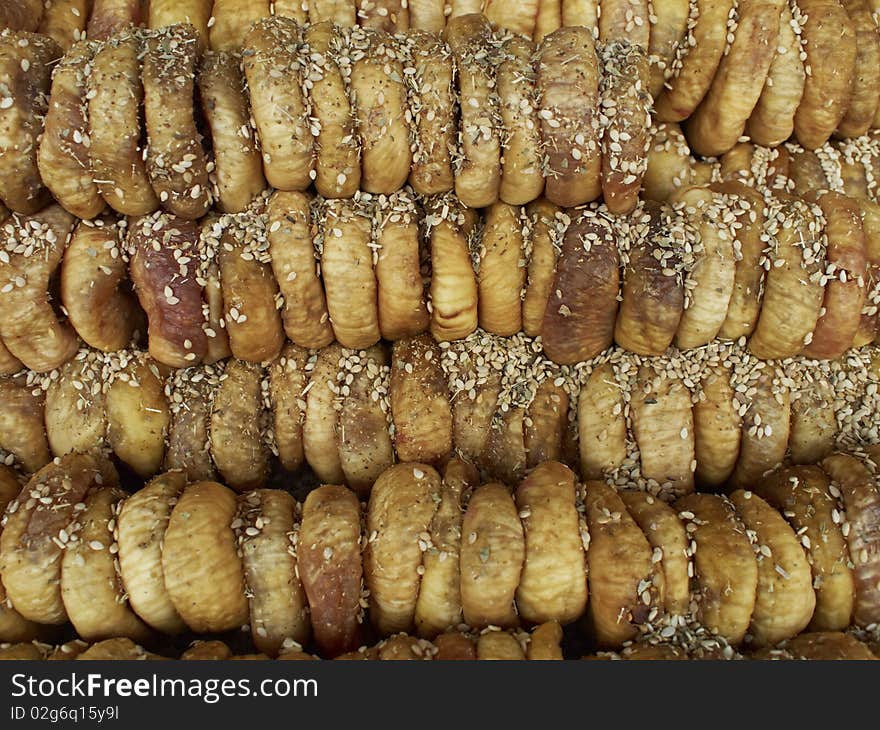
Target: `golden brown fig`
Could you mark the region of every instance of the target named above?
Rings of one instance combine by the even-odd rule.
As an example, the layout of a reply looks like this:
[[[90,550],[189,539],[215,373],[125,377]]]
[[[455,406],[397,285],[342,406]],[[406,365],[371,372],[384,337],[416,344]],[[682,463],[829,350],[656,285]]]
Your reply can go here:
[[[202,57],[198,77],[198,86],[202,112],[210,130],[216,178],[216,198],[220,208],[227,213],[243,212],[266,185],[255,133],[250,121],[250,113],[239,56],[224,52],[207,52]]]
[[[411,31],[407,36],[408,50],[416,73],[406,75],[405,80],[408,86],[408,103],[413,115],[414,148],[412,154],[412,163],[408,181],[414,190],[422,196],[450,192],[454,186],[452,152],[455,148],[457,126],[455,116],[453,77],[453,66],[450,48],[431,32]],[[434,31],[440,33],[446,20],[441,15],[442,26]],[[415,6],[411,2],[411,15],[415,15]]]
[[[61,57],[62,51],[52,39],[46,36],[14,31],[3,28],[0,32],[0,127],[0,200],[13,211],[26,214],[36,213],[52,200],[42,181],[38,167],[37,152],[47,106],[51,74],[51,64]]]
[[[430,335],[420,335],[414,338],[400,340],[394,344],[391,359],[390,401],[392,417],[395,426],[394,444],[397,457],[403,462],[420,461],[430,463],[437,462],[449,453],[452,447],[452,413],[446,377],[441,364],[441,351]]]
[[[104,209],[105,203],[93,178],[89,156],[89,124],[87,116],[88,73],[97,44],[81,41],[66,53],[53,73],[50,100],[38,153],[37,161],[42,179],[57,201],[73,215],[85,219],[93,218]]]
[[[653,550],[652,562],[659,562],[663,575],[664,609],[671,615],[686,615],[690,608],[690,574],[692,570],[688,536],[684,525],[673,508],[658,498],[640,490],[623,490],[619,494],[628,511],[645,535]]]
[[[148,214],[158,208],[159,202],[151,186],[145,163],[145,150],[141,148],[143,128],[141,107],[144,99],[144,90],[141,79],[141,57],[143,50],[140,37],[127,31],[108,40],[98,48],[91,62],[91,72],[88,78],[89,157],[95,180],[104,199],[112,208],[122,214],[136,216]]]
[[[595,357],[612,343],[619,288],[619,270],[617,236],[612,220],[603,209],[583,209],[570,224],[565,233],[556,267],[556,274],[545,311],[541,334],[547,356],[561,364],[570,364]]]
[[[157,364],[144,353],[135,351],[120,351],[111,362],[112,367],[105,399],[105,411],[107,422],[107,442],[117,457],[142,477],[148,477],[159,472],[164,459],[166,439],[170,421],[170,409],[164,390],[164,375]]]
[[[462,206],[456,198],[446,197],[436,200],[429,210],[430,219],[427,223],[427,235],[430,246],[432,272],[430,288],[431,318],[430,330],[435,339],[442,341],[462,339],[473,332],[477,328],[478,314],[478,287],[470,252],[476,217],[473,211]]]
[[[540,129],[538,122],[538,105],[535,73],[532,63],[535,47],[531,42],[516,36],[505,41],[502,51],[502,59],[496,71],[501,117],[504,129],[501,179],[499,193],[501,200],[513,205],[523,205],[537,199],[544,187],[542,164]]]
[[[385,635],[412,630],[423,569],[423,546],[427,546],[424,536],[437,509],[440,497],[441,483],[439,474],[428,465],[417,463],[400,464],[385,470],[376,481],[370,494],[366,525],[368,538],[363,560],[367,588],[370,592],[371,618],[376,629]]]
[[[426,304],[425,288],[421,268],[419,217],[416,201],[408,191],[403,190],[386,197],[380,196],[375,210],[374,225],[376,244],[380,247],[375,262],[377,287],[379,326],[384,339],[394,340],[424,332],[428,327],[430,316]]]
[[[194,27],[197,33],[199,55],[203,52],[209,40],[209,34],[208,25],[211,19],[214,4],[213,0],[150,0],[148,7],[147,28],[156,29],[177,24],[188,24]],[[214,24],[216,24],[216,16],[214,16]]]
[[[840,0],[852,25],[855,38],[856,54],[853,72],[851,94],[846,112],[838,125],[837,132],[842,137],[857,137],[866,133],[874,124],[880,102],[880,40],[875,19],[872,15],[866,0]]]
[[[304,40],[310,52],[308,60],[309,68],[304,80],[312,107],[312,113],[319,126],[315,141],[315,185],[317,192],[325,197],[351,197],[359,188],[361,172],[359,156],[360,146],[356,131],[356,118],[348,95],[342,68],[337,64],[336,57],[344,43],[340,29],[328,21],[308,26],[304,32]]]
[[[847,196],[832,192],[826,192],[817,198],[825,220],[825,235],[827,239],[826,264],[822,281],[825,287],[822,309],[810,340],[804,349],[804,356],[817,359],[838,359],[852,345],[859,326],[866,295],[865,283],[867,272],[867,263],[865,239],[858,202]]]
[[[477,628],[484,628],[490,625],[504,627],[517,625],[518,621],[514,603],[514,595],[520,580],[525,552],[523,529],[513,501],[507,489],[499,484],[489,484],[477,488],[471,496],[462,522],[461,567],[461,593],[464,619],[468,625]]]
[[[285,469],[292,472],[297,470],[302,465],[304,458],[303,435],[303,424],[306,405],[304,392],[307,387],[308,377],[307,367],[310,352],[292,343],[287,343],[282,350],[280,356],[269,365],[268,372],[272,422],[271,429],[271,439],[274,452]]]
[[[804,63],[806,75],[804,93],[794,118],[794,131],[798,142],[808,149],[815,149],[827,141],[845,116],[852,96],[852,84],[857,55],[857,45],[855,29],[843,5],[837,0],[797,0],[796,6],[799,11],[793,18],[800,23],[803,16],[801,35],[805,56]]]
[[[163,208],[180,217],[193,220],[204,216],[211,204],[207,162],[193,115],[194,78],[198,51],[198,35],[193,25],[177,24],[149,34],[145,41],[142,74],[144,90],[144,106],[147,136],[147,172],[154,190]]]
[[[369,195],[352,200],[327,200],[324,207],[323,238],[321,249],[321,269],[330,320],[336,339],[345,347],[360,349],[374,345],[380,338],[376,277],[373,265],[374,252],[370,246],[372,242],[372,225]]]
[[[392,36],[383,31],[355,29],[347,39],[354,59],[349,81],[357,122],[357,130],[361,143],[361,188],[367,192],[390,194],[403,186],[409,176],[412,159],[409,139],[411,116],[407,106],[406,88],[403,79],[403,46]]]
[[[195,482],[184,489],[171,513],[163,543],[162,562],[166,590],[175,608],[189,628],[200,633],[229,631],[240,627],[249,620],[242,560],[238,553],[235,534],[231,526],[237,510],[235,493],[216,482]]]
[[[266,232],[248,213],[237,216],[225,216],[219,221],[224,230],[221,235],[218,256],[224,311],[224,321],[232,354],[237,358],[251,362],[266,362],[278,356],[285,339],[277,304],[278,286],[268,261]]]
[[[520,331],[522,325],[521,310],[521,297],[526,275],[525,263],[526,255],[520,208],[498,201],[486,209],[480,240],[478,278],[478,323],[483,330],[497,335],[510,336]]]
[[[162,562],[164,538],[172,510],[187,483],[187,477],[182,471],[170,471],[155,478],[124,502],[117,521],[120,575],[132,608],[151,627],[166,634],[177,634],[183,632],[186,626],[174,606],[165,585]]]
[[[652,97],[646,89],[648,74],[648,57],[641,46],[625,42],[615,42],[606,45],[601,54],[604,71],[600,89],[602,108],[600,120],[602,127],[602,185],[604,201],[610,211],[619,214],[630,212],[636,205],[648,161],[648,153],[651,143],[651,117]]]
[[[353,492],[343,487],[324,485],[309,493],[304,503],[301,527],[299,532],[297,555],[299,575],[309,601],[311,621],[316,644],[324,655],[335,657],[347,651],[353,651],[360,643],[360,626],[362,581],[360,504]]]
[[[591,201],[600,196],[602,155],[599,143],[599,116],[596,112],[599,98],[599,63],[590,31],[583,27],[565,27],[553,32],[543,40],[538,52],[537,83],[539,99],[542,137],[548,149],[545,195],[552,203],[568,207]]]
[[[309,186],[314,163],[313,156],[313,138],[310,130],[308,105],[302,91],[303,61],[301,31],[294,21],[283,17],[264,17],[267,13],[248,30],[248,24],[239,27],[246,33],[243,54],[243,67],[247,82],[251,109],[261,146],[264,172],[270,185],[281,190],[304,190]],[[214,42],[212,29],[212,48],[218,48]]]
[[[557,462],[548,461],[535,468],[520,484],[515,493],[516,504],[522,522],[525,541],[525,559],[516,597],[518,613],[528,622],[557,621],[564,624],[579,618],[587,605],[587,579],[584,547],[580,533],[575,498],[576,494],[574,474],[565,466]]]
[[[238,360],[230,360],[224,369],[212,400],[209,426],[211,454],[218,471],[228,485],[239,492],[261,487],[267,478],[269,469],[269,455],[264,439],[266,416],[264,408],[263,371],[259,365]]]
[[[28,384],[26,374],[21,374],[16,376],[0,378],[0,446],[7,465],[15,465],[26,474],[30,474],[44,467],[52,458],[50,451],[44,424],[44,397],[40,387]]]
[[[130,276],[140,303],[148,318],[149,354],[156,360],[171,367],[185,367],[198,364],[206,354],[208,345],[202,302],[203,288],[194,272],[199,254],[199,231],[195,223],[166,214],[161,213],[134,221],[128,233],[128,245],[131,252]]]
[[[741,644],[749,627],[755,605],[758,582],[758,565],[746,531],[731,502],[725,497],[706,494],[691,494],[673,503],[691,536],[696,587],[696,597],[699,621],[711,631],[720,635],[733,645]]]
[[[633,520],[614,488],[596,480],[585,483],[583,497],[590,542],[587,552],[590,598],[588,609],[592,627],[599,647],[615,648],[637,636],[639,625],[647,622],[653,605],[664,603],[654,579],[663,573],[652,561],[652,549],[643,533]]]
[[[267,232],[273,272],[284,302],[281,312],[285,332],[288,338],[298,345],[307,348],[319,348],[330,344],[335,339],[327,310],[324,291],[317,269],[318,254],[313,243],[312,232],[312,215],[310,201],[305,193],[276,191],[270,199],[267,209]]]
[[[58,205],[51,205],[32,217],[12,216],[0,226],[0,336],[6,349],[27,367],[38,372],[46,372],[59,366],[73,356],[80,344],[74,330],[53,305],[50,287],[72,230],[74,219]]]
[[[138,330],[143,328],[143,314],[131,290],[127,268],[128,256],[123,242],[124,228],[113,218],[98,218],[93,221],[81,220],[73,233],[62,260],[60,289],[61,301],[77,334],[90,346],[103,351],[112,352],[129,346]]]
[[[238,529],[246,584],[249,592],[250,624],[255,647],[274,657],[290,642],[305,643],[310,633],[307,600],[298,576],[295,549],[295,521],[300,507],[287,492],[263,489],[244,495],[240,503],[239,518],[242,523]]]
[[[450,16],[443,37],[453,51],[460,103],[459,137],[457,154],[460,159],[455,166],[455,193],[463,205],[473,208],[489,206],[498,199],[501,175],[501,141],[499,101],[496,89],[495,71],[499,49],[488,20],[478,12]]]

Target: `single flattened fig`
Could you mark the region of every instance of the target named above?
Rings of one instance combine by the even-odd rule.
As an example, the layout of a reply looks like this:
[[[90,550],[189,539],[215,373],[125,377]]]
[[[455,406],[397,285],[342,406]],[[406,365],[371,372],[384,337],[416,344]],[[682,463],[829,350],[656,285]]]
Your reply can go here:
[[[516,597],[517,611],[528,622],[538,623],[553,621],[566,624],[580,617],[587,606],[588,594],[585,552],[580,532],[579,518],[575,503],[576,487],[574,473],[558,462],[548,461],[536,467],[520,484],[515,491],[515,501],[522,522],[525,542],[525,558]]]
[[[0,449],[8,459],[11,455],[11,462],[26,475],[34,473],[49,463],[52,459],[44,423],[44,410],[45,400],[42,391],[27,383],[27,377],[24,373],[10,377],[0,378]]]
[[[63,312],[56,309],[51,290],[56,271],[60,264],[74,224],[73,217],[57,205],[51,205],[32,217],[13,215],[0,225],[0,336],[6,349],[27,367],[37,372],[47,372],[59,366],[72,357],[79,347],[79,340]]]
[[[456,146],[457,122],[454,86],[454,66],[450,48],[432,33],[415,30],[406,36],[406,50],[410,57],[414,72],[405,74],[408,96],[407,102],[413,115],[413,136],[412,163],[408,183],[419,195],[433,195],[450,192],[454,186],[453,159],[452,153]]]
[[[556,268],[556,275],[546,307],[541,333],[546,355],[556,363],[569,364],[594,357],[611,345],[618,307],[619,282],[618,235],[612,220],[605,210],[588,208],[581,211],[573,211],[576,216],[565,231]]]
[[[198,633],[218,633],[239,628],[248,621],[248,604],[245,595],[244,571],[234,531],[231,526],[237,510],[235,492],[215,482],[196,482],[184,488],[171,512],[163,543],[162,562],[165,587],[176,610],[190,629]]]
[[[741,644],[748,630],[755,606],[758,581],[758,565],[745,528],[737,515],[733,504],[725,497],[706,494],[690,494],[676,501],[673,506],[685,522],[691,538],[691,550],[693,554],[695,589],[699,621],[711,631],[720,635],[733,645]]]
[[[617,648],[637,635],[639,625],[646,622],[653,606],[663,604],[661,567],[652,561],[652,549],[646,537],[632,518],[614,488],[602,482],[590,481],[583,485],[583,498],[590,539],[587,555],[590,599],[588,605],[588,613],[598,645],[604,648]]]
[[[128,276],[128,254],[124,242],[125,227],[113,217],[79,221],[65,250],[61,265],[60,297],[71,324],[81,339],[91,347],[106,352],[112,352],[130,346],[136,334],[144,330],[144,315],[132,291]]]
[[[522,291],[525,284],[526,270],[525,266],[526,256],[521,209],[503,202],[496,202],[486,209],[483,220],[479,252],[478,279],[478,323],[483,330],[498,335],[509,336],[519,332],[522,326]]]
[[[370,593],[371,618],[376,629],[384,635],[413,629],[423,565],[423,555],[427,546],[424,536],[428,530],[438,506],[441,489],[440,475],[430,466],[416,462],[396,465],[384,471],[376,481],[370,494],[366,523],[368,538],[363,557],[366,585]]]
[[[351,66],[349,86],[357,122],[357,130],[361,145],[361,188],[366,192],[389,194],[401,188],[409,176],[412,163],[410,136],[411,114],[407,105],[407,94],[404,79],[404,65],[405,47],[397,38],[383,31],[354,28],[348,38],[350,52],[354,60]]]
[[[0,200],[13,211],[25,214],[34,214],[51,202],[51,197],[41,178],[38,162],[38,148],[48,107],[52,65],[63,55],[60,48],[50,37],[24,32],[17,32],[3,28],[0,32]]]
[[[579,205],[596,199],[601,193],[602,173],[602,153],[600,145],[600,120],[597,112],[599,100],[599,63],[592,35],[585,27],[563,27],[545,37],[538,50],[537,71],[537,83],[542,138],[548,151],[545,173],[545,196],[553,203],[567,207]]]
[[[87,93],[91,62],[98,44],[81,40],[68,50],[53,71],[50,97],[37,156],[37,162],[42,180],[57,201],[73,215],[83,219],[90,219],[101,213],[105,206],[91,168]]]
[[[430,463],[438,462],[452,450],[452,411],[447,380],[441,364],[441,350],[430,335],[424,334],[394,342],[391,358],[390,400],[392,419],[395,426],[394,445],[397,456],[403,462],[420,461]]]
[[[162,564],[164,538],[172,510],[187,483],[187,474],[178,470],[172,470],[156,477],[123,503],[117,519],[120,575],[131,607],[147,624],[164,634],[180,634],[186,627],[166,590]]]
[[[201,110],[210,132],[216,182],[215,198],[221,210],[227,213],[242,213],[266,186],[256,134],[251,122],[249,105],[239,56],[225,52],[207,52],[202,56],[197,80]]]
[[[455,192],[462,204],[472,208],[485,207],[498,200],[501,178],[501,134],[500,101],[497,90],[496,69],[500,47],[487,19],[478,12],[449,17],[443,38],[453,51],[458,88],[460,114],[456,155],[459,159],[454,167],[455,179]]]
[[[212,400],[209,427],[211,455],[219,473],[227,484],[237,491],[244,491],[264,486],[269,470],[269,455],[263,436],[266,423],[266,416],[263,389],[263,370],[260,365],[234,359],[227,362]]]
[[[496,77],[504,135],[502,139],[501,181],[499,191],[500,200],[513,205],[524,205],[538,198],[544,189],[542,146],[539,121],[536,76],[532,61],[535,51],[534,44],[525,39],[515,36],[504,41],[501,60],[496,70]]]
[[[581,474],[584,479],[597,480],[612,472],[623,463],[627,454],[627,420],[624,410],[623,385],[618,380],[613,366],[609,363],[604,363],[593,369],[580,391],[577,403],[577,427]]]
[[[198,35],[192,25],[178,24],[148,34],[144,42],[142,77],[147,138],[147,172],[155,193],[164,209],[182,218],[195,220],[206,214],[212,202],[206,158],[194,117],[193,100],[198,52]]]
[[[852,97],[852,84],[857,55],[856,32],[846,10],[839,0],[797,0],[795,7],[799,10],[794,19],[799,22],[802,16],[801,35],[805,55],[804,64],[806,75],[804,92],[794,118],[794,132],[798,142],[807,149],[815,149],[825,143],[843,120]]]
[[[191,366],[200,363],[207,353],[208,345],[203,308],[203,287],[194,271],[200,259],[199,227],[193,222],[160,212],[134,221],[129,228],[127,243],[131,254],[129,272],[136,293],[148,320],[148,338],[150,355],[159,362],[174,368]]]
[[[272,187],[287,191],[304,190],[310,185],[314,164],[314,144],[309,121],[310,110],[302,86],[302,79],[305,72],[302,33],[294,21],[284,17],[263,17],[247,30],[242,55],[252,114],[260,143],[265,178]]]
[[[286,492],[279,490],[261,489],[242,496],[239,505],[239,518],[242,523],[238,531],[249,601],[251,631],[256,648],[271,656],[277,656],[290,640],[304,645],[310,634],[307,600],[297,572],[295,532],[299,506],[294,498]]]
[[[332,657],[354,650],[360,643],[361,630],[359,621],[363,583],[361,555],[361,523],[360,504],[352,491],[340,486],[323,485],[309,493],[304,503],[297,553],[299,575],[309,602],[311,620],[315,641],[322,654]]]
[[[89,158],[95,181],[103,198],[111,208],[124,215],[139,216],[154,212],[160,203],[151,185],[145,162],[145,150],[141,147],[144,123],[142,116],[144,89],[141,78],[142,36],[126,31],[106,40],[97,50],[92,59],[87,92],[89,130]]]
[[[472,493],[462,522],[461,567],[461,596],[465,623],[475,628],[516,626],[519,622],[514,603],[515,592],[520,582],[525,552],[525,545],[522,526],[513,500],[507,488],[496,483],[480,486]]]
[[[456,197],[445,196],[431,202],[427,207],[430,218],[426,223],[432,268],[430,288],[431,318],[430,332],[439,342],[461,339],[472,333],[478,326],[478,284],[471,257],[471,245],[478,234],[475,225],[477,221],[476,213],[471,209],[463,207]]]
[[[379,196],[374,213],[374,227],[376,243],[379,247],[375,260],[379,324],[383,338],[392,341],[424,332],[428,328],[430,317],[426,303],[426,290],[422,269],[422,254],[417,201],[408,190],[401,190],[389,196]]]
[[[116,361],[112,363],[104,404],[104,409],[107,422],[107,442],[116,456],[142,477],[149,477],[159,472],[163,463],[166,447],[166,438],[171,419],[170,408],[164,389],[165,374],[156,361],[150,359],[146,353],[135,351],[122,351],[116,354]]]
[[[326,21],[308,26],[304,32],[304,41],[309,51],[308,70],[304,78],[313,117],[317,120],[318,128],[315,137],[315,189],[324,197],[350,198],[359,189],[361,176],[360,153],[360,141],[356,132],[357,119],[349,97],[344,72],[348,74],[349,66],[338,64],[346,49],[346,37],[336,25]]]
[[[634,234],[623,269],[620,307],[614,322],[614,340],[621,348],[642,355],[663,355],[672,342],[684,311],[684,268],[681,251],[683,243],[694,236],[688,225],[683,225],[670,206],[649,203],[632,215]]]
[[[377,343],[381,337],[378,307],[378,285],[374,268],[371,245],[373,241],[371,197],[366,195],[351,200],[345,199],[326,200],[323,207],[321,257],[321,269],[330,321],[337,341],[345,347],[360,349],[369,347]]]
[[[305,193],[276,191],[269,200],[267,208],[267,235],[274,276],[283,300],[281,315],[285,333],[291,341],[304,348],[321,348],[333,342],[334,335],[327,308],[323,285],[318,272],[319,257],[313,241],[313,211],[309,197]]]

